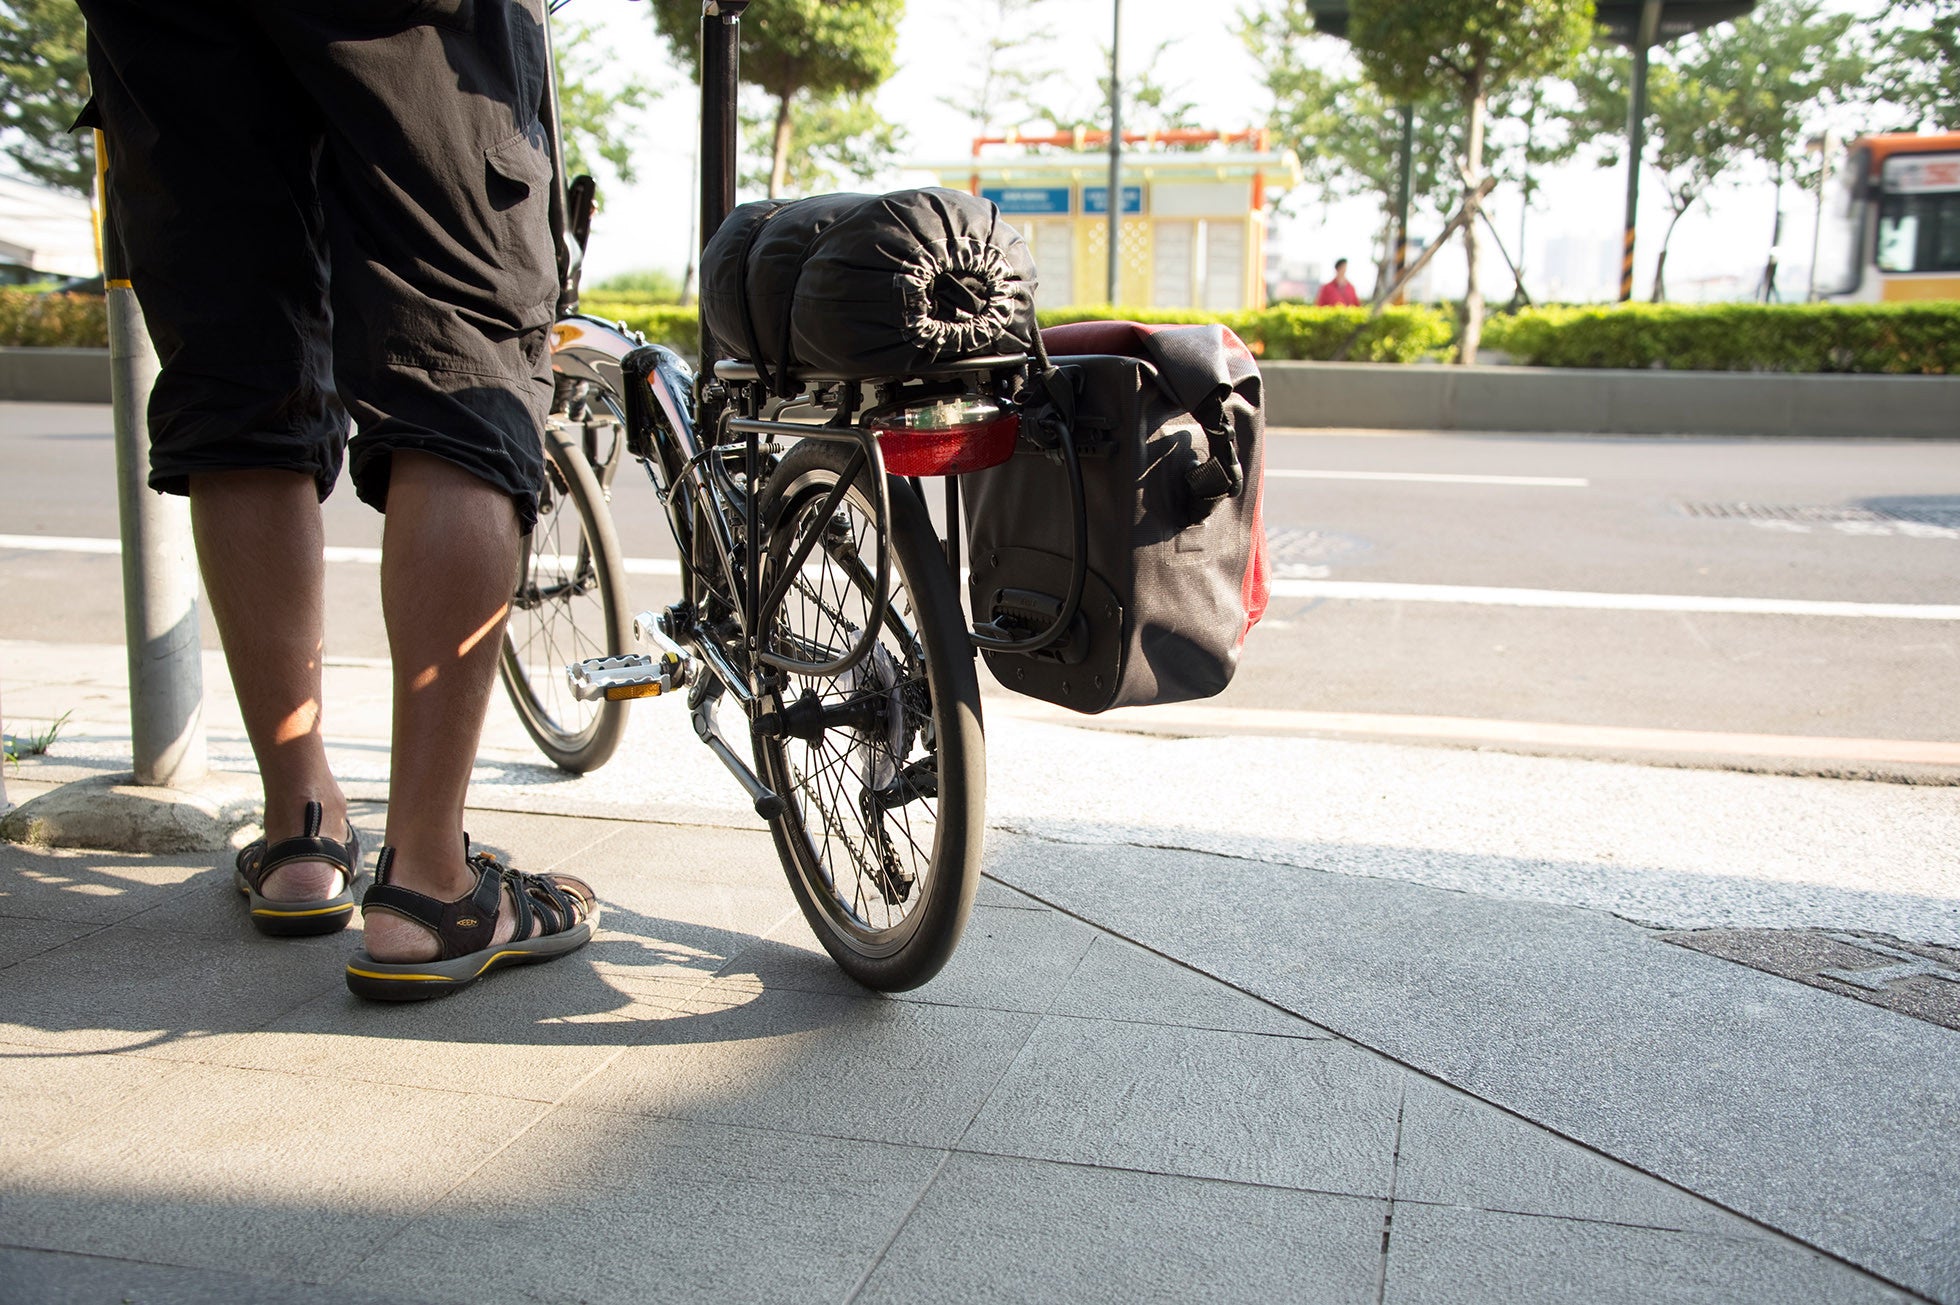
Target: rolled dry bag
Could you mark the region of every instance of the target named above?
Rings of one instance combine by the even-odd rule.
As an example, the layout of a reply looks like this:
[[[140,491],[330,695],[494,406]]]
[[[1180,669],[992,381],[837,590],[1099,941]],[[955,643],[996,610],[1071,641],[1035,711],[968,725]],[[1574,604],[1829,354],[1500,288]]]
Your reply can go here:
[[[993,354],[1026,352],[1033,346],[1036,270],[1025,242],[989,201],[958,191],[930,187],[875,196],[829,195],[788,202],[761,201],[736,208],[711,240],[702,259],[702,322],[723,355],[753,361],[782,393],[790,369],[863,379],[904,375],[930,366]]]
[[[1271,580],[1262,522],[1264,420],[1261,376],[1243,342],[1222,326],[1154,327],[1125,322],[1093,322],[1052,328],[1042,334],[1054,368],[1049,401],[1029,425],[1067,421],[1083,473],[1089,563],[1078,613],[1062,638],[1037,653],[983,651],[990,673],[1009,689],[1084,713],[1210,697],[1228,686],[1244,639],[1267,606]],[[962,476],[961,490],[970,537],[970,597],[975,620],[1026,636],[1050,628],[1062,609],[1072,573],[1073,511],[1066,467],[1037,440],[1024,440],[1022,449],[1000,466]]]

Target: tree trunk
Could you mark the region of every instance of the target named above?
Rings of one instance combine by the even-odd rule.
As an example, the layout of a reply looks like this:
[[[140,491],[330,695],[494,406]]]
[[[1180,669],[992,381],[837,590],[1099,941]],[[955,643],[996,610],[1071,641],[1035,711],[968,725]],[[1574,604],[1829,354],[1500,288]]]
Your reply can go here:
[[[787,188],[788,157],[792,139],[791,97],[785,94],[779,100],[772,145],[772,161],[768,194],[769,198],[779,198]]]
[[[1664,234],[1657,261],[1651,299],[1655,303],[1661,303],[1666,301],[1666,291],[1664,279],[1665,266],[1671,241],[1679,222],[1688,210],[1685,206],[1676,209]]]
[[[1485,306],[1479,279],[1479,240],[1476,219],[1479,204],[1477,189],[1482,181],[1485,137],[1486,99],[1481,81],[1469,83],[1467,96],[1468,128],[1466,139],[1465,202],[1470,216],[1463,229],[1467,270],[1467,288],[1459,362],[1467,366],[1476,363],[1485,314]]]

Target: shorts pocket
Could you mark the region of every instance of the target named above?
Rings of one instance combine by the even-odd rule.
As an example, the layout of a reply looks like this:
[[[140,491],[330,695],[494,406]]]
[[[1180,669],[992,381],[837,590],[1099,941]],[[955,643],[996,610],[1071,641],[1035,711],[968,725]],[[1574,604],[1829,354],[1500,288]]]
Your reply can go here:
[[[499,275],[505,279],[509,302],[523,305],[529,319],[543,306],[555,304],[558,291],[557,262],[550,228],[549,193],[557,178],[542,124],[535,119],[523,129],[485,150],[485,196],[491,246],[499,255]]]

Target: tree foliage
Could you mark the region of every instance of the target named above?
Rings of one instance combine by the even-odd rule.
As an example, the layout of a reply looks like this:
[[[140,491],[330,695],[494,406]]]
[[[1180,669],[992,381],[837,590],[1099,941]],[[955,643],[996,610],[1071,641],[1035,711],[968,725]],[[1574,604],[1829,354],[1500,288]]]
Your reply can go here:
[[[1455,92],[1464,109],[1463,187],[1465,205],[1474,209],[1484,174],[1486,126],[1490,97],[1510,86],[1563,72],[1585,47],[1594,29],[1594,0],[1352,0],[1348,36],[1369,77],[1388,94],[1411,103],[1431,97],[1443,86]],[[1469,280],[1460,353],[1464,362],[1475,362],[1485,309],[1479,280],[1477,228],[1474,220],[1463,228]]]
[[[1665,268],[1672,239],[1681,220],[1713,190],[1732,181],[1736,167],[1748,155],[1748,141],[1739,108],[1740,93],[1727,51],[1714,42],[1692,37],[1680,47],[1657,51],[1649,70],[1647,119],[1642,162],[1658,175],[1671,214],[1660,248],[1651,295],[1655,303],[1666,299]],[[1579,93],[1582,130],[1612,143],[1600,151],[1603,166],[1617,166],[1623,151],[1632,59],[1625,49],[1604,44],[1593,47],[1581,60],[1571,80]]]
[[[983,0],[962,24],[961,40],[966,49],[978,51],[975,80],[937,98],[939,103],[961,114],[971,123],[975,135],[1003,132],[1041,114],[1039,90],[1057,75],[1045,54],[1055,39],[1054,31],[1038,21],[1055,0]]]
[[[894,73],[898,23],[904,12],[904,0],[771,0],[752,9],[741,23],[740,59],[742,80],[776,100],[770,137],[770,195],[782,194],[788,184],[799,96],[808,104],[869,95]],[[657,29],[682,65],[699,76],[700,0],[650,0],[649,9]]]
[[[0,0],[0,148],[26,176],[53,188],[81,195],[93,192],[94,166],[92,133],[70,133],[70,127],[89,98],[84,21],[72,0]]]
[[[791,133],[796,145],[787,158],[776,194],[812,194],[866,181],[897,153],[907,133],[883,117],[868,96],[846,95],[821,100],[805,94],[794,97],[790,106]],[[750,155],[760,160],[769,159],[775,128],[775,118],[744,114],[743,123]],[[742,174],[743,185],[763,189],[771,184],[771,167],[760,164]]]
[[[660,93],[634,74],[615,81],[604,76],[607,61],[597,47],[595,27],[575,20],[556,19],[551,31],[567,177],[583,173],[599,176],[601,163],[623,184],[637,181],[634,151],[640,132],[628,115],[639,113]]]
[[[1960,130],[1960,0],[1908,0],[1888,6],[1887,22],[1894,25],[1882,29],[1880,57],[1876,64],[1875,98],[1905,115],[1900,125],[1908,130],[1928,127]]]
[[[1187,96],[1187,83],[1167,83],[1158,72],[1167,55],[1175,56],[1175,44],[1166,40],[1126,71],[1122,79],[1122,129],[1126,133],[1196,128],[1202,124],[1199,106]],[[1096,67],[1101,68],[1092,96],[1077,95],[1067,100],[1032,103],[1033,117],[1048,123],[1054,131],[1106,130],[1109,124],[1110,80],[1108,73],[1111,52],[1106,44],[1098,48]],[[1042,84],[1051,84],[1061,76],[1052,72],[1040,79]]]

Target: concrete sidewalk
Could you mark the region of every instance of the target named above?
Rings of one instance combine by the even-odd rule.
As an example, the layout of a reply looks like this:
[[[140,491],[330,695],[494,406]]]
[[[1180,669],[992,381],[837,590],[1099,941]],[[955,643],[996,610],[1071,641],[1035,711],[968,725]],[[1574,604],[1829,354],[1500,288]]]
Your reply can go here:
[[[994,830],[980,905],[953,965],[926,989],[891,1000],[853,988],[817,949],[741,796],[671,714],[643,704],[621,757],[583,781],[541,770],[500,708],[482,755],[472,833],[522,866],[587,875],[608,903],[602,937],[572,959],[497,977],[429,1008],[375,1008],[348,997],[339,973],[354,936],[276,943],[250,931],[220,858],[146,858],[0,847],[0,1301],[1287,1300],[1365,1301],[1766,1300],[1960,1299],[1960,1036],[1935,1023],[1687,949],[1648,924],[1880,929],[1924,943],[1951,938],[1960,793],[1312,741],[1123,739],[1019,718],[990,702]],[[119,650],[6,644],[0,674],[9,721],[80,707],[67,740],[8,777],[12,800],[116,764]],[[386,691],[374,667],[341,665],[329,675],[330,721],[364,829],[379,831]],[[218,678],[211,680],[213,755],[235,767],[244,754]],[[1254,777],[1283,774],[1297,796],[1285,807]],[[1362,810],[1365,783],[1400,802]],[[1700,804],[1678,828],[1654,813]],[[1825,811],[1791,836],[1792,812]]]

